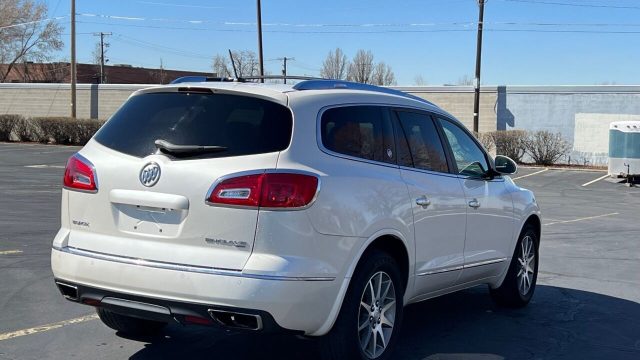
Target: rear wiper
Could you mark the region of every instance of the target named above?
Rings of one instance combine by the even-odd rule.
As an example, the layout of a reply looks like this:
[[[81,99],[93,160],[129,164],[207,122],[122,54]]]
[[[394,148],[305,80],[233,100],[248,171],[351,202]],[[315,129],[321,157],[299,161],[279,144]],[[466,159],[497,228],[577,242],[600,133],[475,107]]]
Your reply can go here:
[[[162,139],[157,139],[154,143],[157,149],[159,149],[161,152],[177,156],[194,155],[208,153],[214,153],[226,151],[228,147],[220,146],[214,146],[192,145],[178,145],[174,144]]]

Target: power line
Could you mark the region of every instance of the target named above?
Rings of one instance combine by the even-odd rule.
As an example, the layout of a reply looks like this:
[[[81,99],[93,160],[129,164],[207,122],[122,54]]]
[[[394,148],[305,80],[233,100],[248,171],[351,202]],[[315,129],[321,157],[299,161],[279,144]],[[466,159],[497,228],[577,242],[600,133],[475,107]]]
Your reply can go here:
[[[277,23],[263,24],[264,27],[281,27],[304,28],[360,28],[399,27],[409,27],[413,28],[453,26],[467,28],[472,28],[477,26],[477,22],[469,21],[455,21],[457,22],[435,23],[371,23],[331,24],[309,23]],[[79,14],[79,16],[112,20],[131,21],[140,22],[144,21],[159,22],[184,23],[194,25],[207,24],[223,26],[256,26],[256,22],[217,22],[206,20],[169,19],[161,18],[148,18],[133,16],[107,15],[101,14],[85,14]],[[554,26],[591,27],[639,27],[640,23],[583,23],[519,22],[506,21],[504,22],[485,22],[484,25],[511,26],[539,26],[550,27]],[[185,29],[190,29],[199,30],[204,28],[190,27],[176,27],[156,26],[152,28]],[[294,31],[305,33],[305,30],[298,30]],[[114,24],[112,25],[125,26],[125,24]],[[275,32],[279,30],[265,30],[271,32]],[[320,31],[309,31],[309,33],[316,33]],[[227,31],[238,30],[236,29],[225,29]],[[94,23],[86,21],[85,23]]]
[[[507,2],[528,3],[532,4],[547,5],[565,6],[574,7],[602,8],[621,9],[640,9],[640,6],[611,5],[592,4],[588,4],[568,3],[552,1],[523,0],[501,0]]]
[[[348,30],[340,31],[308,31],[278,30],[264,30],[265,33],[305,34],[387,34],[410,33],[430,33],[461,32],[472,32],[476,29],[468,28],[470,29],[436,29],[414,30],[396,30],[352,31]],[[77,23],[105,25],[125,27],[144,28],[170,30],[203,31],[210,32],[247,33],[255,33],[255,30],[229,29],[203,28],[197,28],[175,27],[146,25],[126,24],[117,24],[101,22],[77,21]],[[598,30],[557,30],[535,29],[508,29],[486,28],[483,31],[492,32],[519,32],[542,33],[577,33],[600,34],[638,34],[640,31],[620,31]]]
[[[185,4],[169,3],[158,2],[148,1],[136,1],[136,3],[150,5],[160,6],[181,7],[189,8],[210,9],[224,9],[225,7],[212,6],[196,5]]]

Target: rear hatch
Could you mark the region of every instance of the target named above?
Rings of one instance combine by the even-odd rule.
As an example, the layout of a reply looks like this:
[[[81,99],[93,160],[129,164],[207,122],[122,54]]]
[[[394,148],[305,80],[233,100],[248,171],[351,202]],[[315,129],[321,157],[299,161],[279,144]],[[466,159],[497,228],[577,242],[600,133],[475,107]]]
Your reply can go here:
[[[235,270],[242,269],[252,251],[259,209],[210,206],[205,200],[215,181],[231,174],[276,168],[279,152],[289,147],[293,119],[283,94],[267,99],[237,92],[211,91],[204,89],[173,88],[135,95],[108,121],[79,154],[94,167],[98,190],[94,193],[69,190],[68,211],[71,231],[68,246],[79,249],[128,258],[176,264]],[[209,148],[197,150],[196,146]]]

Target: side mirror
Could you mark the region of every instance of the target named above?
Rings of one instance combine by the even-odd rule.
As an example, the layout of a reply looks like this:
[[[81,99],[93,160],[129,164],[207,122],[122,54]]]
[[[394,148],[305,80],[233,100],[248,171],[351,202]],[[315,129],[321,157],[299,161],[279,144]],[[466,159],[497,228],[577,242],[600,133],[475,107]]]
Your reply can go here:
[[[495,156],[495,167],[497,171],[501,174],[506,175],[516,174],[518,170],[517,164],[513,160],[508,157],[500,155]]]

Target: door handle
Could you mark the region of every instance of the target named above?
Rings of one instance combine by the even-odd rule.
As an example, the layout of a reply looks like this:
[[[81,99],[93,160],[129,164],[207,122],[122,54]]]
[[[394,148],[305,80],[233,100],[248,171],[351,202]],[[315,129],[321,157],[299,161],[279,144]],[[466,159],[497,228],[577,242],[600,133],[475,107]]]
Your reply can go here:
[[[431,202],[426,196],[422,196],[416,199],[416,204],[424,208],[429,207],[427,206],[431,205]]]
[[[474,200],[469,201],[468,205],[473,208],[476,209],[480,207],[480,204],[477,199],[472,199]]]

